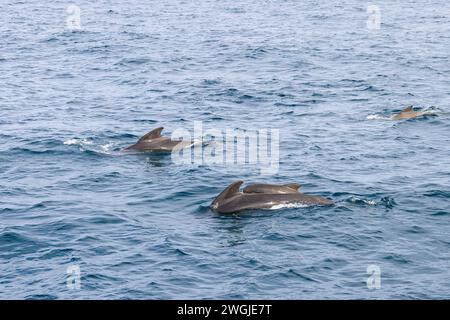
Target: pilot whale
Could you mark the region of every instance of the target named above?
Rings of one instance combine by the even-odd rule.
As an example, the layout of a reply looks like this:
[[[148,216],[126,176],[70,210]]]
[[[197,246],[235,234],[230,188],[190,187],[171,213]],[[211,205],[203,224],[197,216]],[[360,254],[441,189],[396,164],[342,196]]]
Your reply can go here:
[[[309,206],[318,205],[331,205],[335,203],[331,200],[318,196],[302,194],[298,190],[301,186],[297,184],[278,185],[258,184],[246,186],[243,191],[245,192],[240,192],[240,188],[244,181],[236,181],[231,184],[216,197],[211,204],[212,209],[220,213],[233,213],[245,210],[256,209],[269,209],[277,205],[300,204]]]
[[[410,106],[406,108],[399,113],[391,117],[392,120],[396,120],[411,119],[426,115],[432,115],[436,114],[431,111],[415,111],[412,106]]]
[[[174,150],[185,148],[192,146],[193,142],[189,141],[175,140],[171,140],[170,138],[161,136],[161,133],[164,128],[162,126],[151,131],[139,139],[138,142],[132,145],[125,148],[124,151],[137,151],[144,152],[153,151],[170,152]]]

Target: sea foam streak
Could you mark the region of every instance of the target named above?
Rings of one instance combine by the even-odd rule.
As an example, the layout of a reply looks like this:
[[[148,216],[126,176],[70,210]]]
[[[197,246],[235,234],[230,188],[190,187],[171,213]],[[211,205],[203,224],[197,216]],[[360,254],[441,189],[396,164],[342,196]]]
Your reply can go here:
[[[69,139],[65,141],[64,140],[64,145],[92,145],[93,143],[93,142],[86,139],[80,139],[72,138],[74,139]]]
[[[274,210],[288,208],[302,208],[309,207],[309,205],[302,203],[290,203],[286,204],[278,204],[271,207],[266,210]]]
[[[366,119],[371,120],[389,120],[392,118],[376,114],[372,114],[374,115],[368,115],[366,118]]]
[[[83,152],[87,151],[89,152],[93,152],[99,154],[110,155],[115,153],[111,150],[113,150],[116,144],[113,142],[109,142],[102,145],[98,145],[93,143],[95,142],[84,138],[81,139],[73,138],[65,141],[64,140],[64,145],[73,145],[78,146],[80,151]]]

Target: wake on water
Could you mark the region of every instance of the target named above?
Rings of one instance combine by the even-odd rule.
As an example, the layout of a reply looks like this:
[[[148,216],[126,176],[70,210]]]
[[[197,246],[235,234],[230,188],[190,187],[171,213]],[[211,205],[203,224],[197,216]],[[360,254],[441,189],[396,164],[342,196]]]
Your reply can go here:
[[[81,139],[75,138],[64,141],[63,145],[74,146],[78,146],[80,151],[83,152],[87,151],[105,155],[119,155],[120,153],[116,151],[117,149],[115,142],[108,142],[104,144],[95,144],[94,141],[84,138]]]
[[[64,145],[73,146],[78,146],[80,151],[83,152],[87,151],[105,155],[123,155],[123,153],[119,151],[123,148],[115,142],[110,141],[104,144],[96,144],[91,140],[87,138],[72,138],[63,142]],[[189,148],[197,146],[203,144],[201,145],[205,146],[211,143],[209,142],[205,142],[201,139],[194,139],[192,143],[185,148]]]

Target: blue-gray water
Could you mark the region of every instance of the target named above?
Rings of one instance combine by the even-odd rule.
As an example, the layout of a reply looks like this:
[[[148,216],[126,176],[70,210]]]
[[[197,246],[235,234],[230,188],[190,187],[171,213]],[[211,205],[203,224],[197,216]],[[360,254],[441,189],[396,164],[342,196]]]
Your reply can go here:
[[[85,1],[74,1],[81,9],[81,31],[66,30],[67,1],[1,1],[0,8],[0,298],[110,298],[167,299],[182,298],[233,298],[314,299],[450,298],[450,172],[449,76],[450,8],[447,1],[376,1],[381,11],[381,29],[367,29],[367,4],[360,1],[341,1],[339,5],[324,1],[211,1]],[[167,134],[180,127],[192,130],[193,121],[203,121],[205,128],[280,128],[280,172],[261,178],[252,166],[224,167],[173,164],[169,155],[122,155],[119,150],[156,126],[164,126]],[[217,215],[208,208],[213,197],[237,178],[247,182],[300,183],[304,192],[330,197],[338,204],[329,208],[298,208],[252,212],[233,216]],[[420,107],[434,106],[440,110],[438,116],[396,122],[381,119],[410,104]],[[369,290],[366,283],[368,265],[377,265],[381,271],[381,288]],[[81,267],[81,289],[68,287],[66,269],[73,265]]]

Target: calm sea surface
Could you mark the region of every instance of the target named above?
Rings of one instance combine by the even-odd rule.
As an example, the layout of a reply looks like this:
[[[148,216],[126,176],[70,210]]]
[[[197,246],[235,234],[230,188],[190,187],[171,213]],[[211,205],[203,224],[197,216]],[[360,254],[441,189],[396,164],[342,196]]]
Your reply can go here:
[[[68,30],[68,1],[2,1],[0,8],[0,298],[55,299],[248,299],[359,299],[450,299],[450,59],[450,6],[447,1],[377,1],[382,21],[379,29],[368,29],[367,3],[353,0],[339,2],[279,0],[170,1],[72,1],[80,8],[81,30]],[[202,121],[205,129],[280,129],[280,160],[278,173],[262,177],[254,166],[176,165],[168,155],[125,155],[119,151],[153,128],[164,126],[166,136],[181,127],[192,132],[194,121]],[[231,182],[241,179],[250,182],[301,183],[303,192],[333,198],[337,205],[327,208],[293,208],[249,212],[236,215],[220,215],[209,210],[210,201]],[[436,109],[438,115],[396,122],[385,119],[408,105]],[[381,288],[368,289],[368,266],[381,270]],[[71,282],[68,268],[82,277]]]

